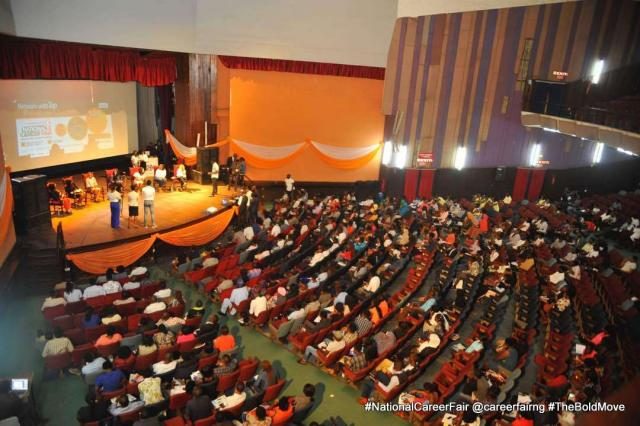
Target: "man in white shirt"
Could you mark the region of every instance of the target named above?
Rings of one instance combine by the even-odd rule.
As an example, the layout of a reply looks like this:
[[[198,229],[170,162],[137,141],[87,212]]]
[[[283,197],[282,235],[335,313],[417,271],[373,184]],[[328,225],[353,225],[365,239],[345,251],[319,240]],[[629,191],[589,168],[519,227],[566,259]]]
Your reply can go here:
[[[244,390],[244,384],[241,380],[236,384],[235,391],[233,394],[229,396],[223,395],[217,398],[213,402],[213,406],[219,411],[223,411],[227,409],[236,407],[241,404],[246,400],[246,394]]]
[[[217,265],[219,263],[219,259],[218,259],[214,257],[209,257],[204,260],[202,266],[204,268],[206,268]]]
[[[151,227],[156,228],[154,212],[155,189],[152,185],[150,180],[147,179],[146,186],[142,188],[142,193],[144,204],[144,227],[148,228],[147,216],[149,215],[150,219]]]
[[[210,173],[212,184],[212,192],[210,196],[212,197],[216,195],[217,195],[217,191],[219,175],[219,167],[218,163],[214,160],[212,164],[212,168]]]
[[[41,310],[52,307],[60,305],[64,305],[66,302],[64,298],[62,297],[58,297],[56,294],[55,290],[51,290],[50,294],[44,301],[42,305]]]
[[[430,333],[427,339],[421,339],[417,349],[421,357],[425,357],[432,353],[436,351],[440,344],[441,340],[437,333]]]
[[[106,295],[106,292],[104,288],[100,285],[95,284],[85,288],[85,289],[83,293],[83,297],[85,300],[89,298],[95,297],[102,296]]]
[[[234,305],[238,305],[249,298],[249,292],[247,286],[243,284],[241,286],[236,288],[231,292],[230,297],[223,300],[221,305],[220,312],[222,315],[226,315],[227,311],[231,308],[231,313],[233,316],[236,312]]]
[[[163,164],[160,164],[156,170],[154,176],[154,180],[158,183],[159,187],[163,187],[166,183],[166,178],[167,172]]]
[[[273,225],[273,226],[270,233],[271,237],[277,237],[281,232],[281,227],[277,223]]]
[[[254,236],[255,236],[254,231],[252,226],[248,226],[244,228],[243,233],[243,234],[248,242],[249,241],[253,240]]]
[[[291,175],[292,174],[287,174],[287,175],[284,181],[285,185],[285,190],[288,197],[288,200],[293,200],[292,196],[293,194],[294,186],[295,182]]]
[[[96,358],[92,352],[87,352],[84,356],[85,363],[81,370],[82,375],[85,376],[92,374],[104,372],[102,365],[107,360],[100,356]]]
[[[370,293],[374,293],[379,289],[381,282],[380,278],[376,275],[372,275],[374,276],[371,276],[368,282],[362,289],[366,292]]]
[[[249,314],[257,318],[262,312],[266,311],[267,307],[267,301],[264,290],[262,290],[259,296],[255,298],[251,301],[249,310]]]
[[[151,313],[162,311],[166,309],[166,304],[161,301],[157,301],[150,304],[145,308],[143,313],[146,314],[153,314]]]
[[[120,292],[122,289],[121,284],[117,281],[111,280],[103,284],[103,288],[104,288],[106,294],[110,294]]]
[[[140,282],[132,281],[128,281],[130,282],[126,282],[122,287],[123,290],[131,290],[136,289],[140,287]]]
[[[139,266],[134,268],[129,276],[132,279],[134,279],[134,277],[140,277],[146,274],[147,272],[147,268],[145,267]]]

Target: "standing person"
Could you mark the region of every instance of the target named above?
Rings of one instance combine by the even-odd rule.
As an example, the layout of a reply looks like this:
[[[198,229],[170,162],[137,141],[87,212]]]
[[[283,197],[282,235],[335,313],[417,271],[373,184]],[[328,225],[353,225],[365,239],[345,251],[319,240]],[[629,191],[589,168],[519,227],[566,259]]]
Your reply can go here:
[[[146,186],[142,188],[142,194],[144,206],[144,227],[148,228],[147,214],[150,218],[151,227],[156,228],[154,212],[155,189],[152,185],[151,179],[146,181]]]
[[[140,161],[138,151],[133,151],[132,155],[131,156],[131,163],[132,167],[136,167],[138,166]]]
[[[129,212],[128,221],[128,228],[130,228],[131,222],[132,220],[135,226],[139,211],[139,197],[138,188],[136,184],[132,184],[131,190],[128,194],[128,208]]]
[[[240,167],[238,155],[234,153],[232,158],[231,179],[231,183],[232,181],[234,191],[237,189],[239,177],[239,167]]]
[[[244,179],[246,172],[246,161],[244,157],[240,157],[239,159],[238,174],[238,178],[239,184],[242,188],[244,185]]]
[[[218,161],[213,160],[212,167],[210,175],[211,175],[212,187],[212,192],[210,196],[212,197],[216,195],[217,195],[217,191],[219,175],[220,168],[217,162]]]
[[[294,186],[295,182],[291,175],[292,174],[287,174],[286,178],[284,179],[285,187],[285,191],[288,197],[288,201],[293,201],[293,192],[295,187]]]
[[[111,184],[107,197],[110,203],[111,215],[111,227],[115,229],[120,227],[120,211],[122,196],[117,190],[115,184]]]

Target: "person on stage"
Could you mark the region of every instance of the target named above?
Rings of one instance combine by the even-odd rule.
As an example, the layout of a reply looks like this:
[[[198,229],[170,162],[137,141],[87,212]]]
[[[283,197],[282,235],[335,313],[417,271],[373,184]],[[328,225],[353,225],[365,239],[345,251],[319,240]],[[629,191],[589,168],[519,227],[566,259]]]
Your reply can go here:
[[[86,175],[85,184],[86,190],[93,196],[94,200],[97,200],[97,196],[102,194],[102,188],[98,185],[97,180],[92,172],[88,172]]]
[[[166,182],[166,178],[167,172],[163,164],[160,164],[156,170],[155,173],[154,179],[158,184],[159,188],[163,188],[165,186]]]
[[[180,183],[180,190],[183,191],[184,189],[187,178],[186,168],[185,167],[183,163],[179,164],[176,170],[176,178]]]
[[[127,196],[128,200],[128,209],[129,213],[128,220],[128,228],[130,228],[132,220],[134,225],[138,224],[137,223],[137,219],[139,212],[139,199],[138,186],[135,184],[133,184],[130,191]]]
[[[246,161],[243,156],[239,158],[238,173],[238,180],[240,187],[244,187],[244,179],[246,172]]]
[[[214,160],[212,164],[211,174],[210,172],[212,183],[212,192],[210,196],[212,197],[216,195],[217,195],[217,191],[218,183],[220,168],[217,162],[217,161]]]
[[[144,228],[149,228],[147,218],[148,214],[150,218],[151,227],[156,228],[154,212],[155,189],[152,185],[151,179],[146,181],[146,186],[142,188],[142,195],[144,206]]]
[[[120,227],[120,212],[122,196],[116,189],[116,185],[111,185],[107,194],[107,198],[110,202],[111,216],[111,227],[115,229]]]

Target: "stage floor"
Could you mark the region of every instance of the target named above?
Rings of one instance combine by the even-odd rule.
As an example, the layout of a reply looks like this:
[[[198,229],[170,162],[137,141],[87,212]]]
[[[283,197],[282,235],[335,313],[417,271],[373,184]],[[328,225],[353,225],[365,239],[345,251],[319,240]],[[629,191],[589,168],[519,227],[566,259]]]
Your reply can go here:
[[[61,222],[67,249],[71,249],[96,244],[115,241],[141,235],[150,234],[180,225],[205,216],[205,210],[212,206],[221,208],[223,198],[233,198],[236,194],[225,185],[219,185],[217,197],[209,197],[211,190],[211,185],[202,185],[189,181],[187,191],[157,192],[155,202],[155,211],[156,229],[145,229],[142,224],[143,218],[142,200],[140,204],[137,226],[127,227],[128,206],[125,200],[124,215],[121,219],[120,229],[113,229],[110,225],[110,211],[108,201],[95,202],[89,201],[86,207],[73,210],[73,214],[66,216],[52,216],[52,223],[54,231]]]

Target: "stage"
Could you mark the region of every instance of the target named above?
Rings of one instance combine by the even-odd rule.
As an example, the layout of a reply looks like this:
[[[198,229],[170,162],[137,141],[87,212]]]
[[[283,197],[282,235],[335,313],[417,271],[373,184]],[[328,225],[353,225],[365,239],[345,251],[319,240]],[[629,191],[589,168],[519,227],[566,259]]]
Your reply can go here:
[[[211,185],[200,185],[189,180],[187,190],[182,192],[178,191],[170,192],[156,191],[155,210],[156,229],[145,229],[143,225],[143,201],[140,201],[138,224],[128,228],[128,207],[125,194],[124,210],[119,229],[113,229],[110,225],[110,210],[108,201],[101,201],[97,202],[89,201],[85,207],[74,209],[72,214],[64,216],[52,216],[52,223],[54,231],[61,222],[67,249],[79,248],[96,244],[116,241],[157,232],[178,226],[206,216],[205,210],[211,206],[221,209],[223,199],[233,199],[238,193],[229,190],[225,184],[218,185],[218,195],[210,198],[211,190]]]

